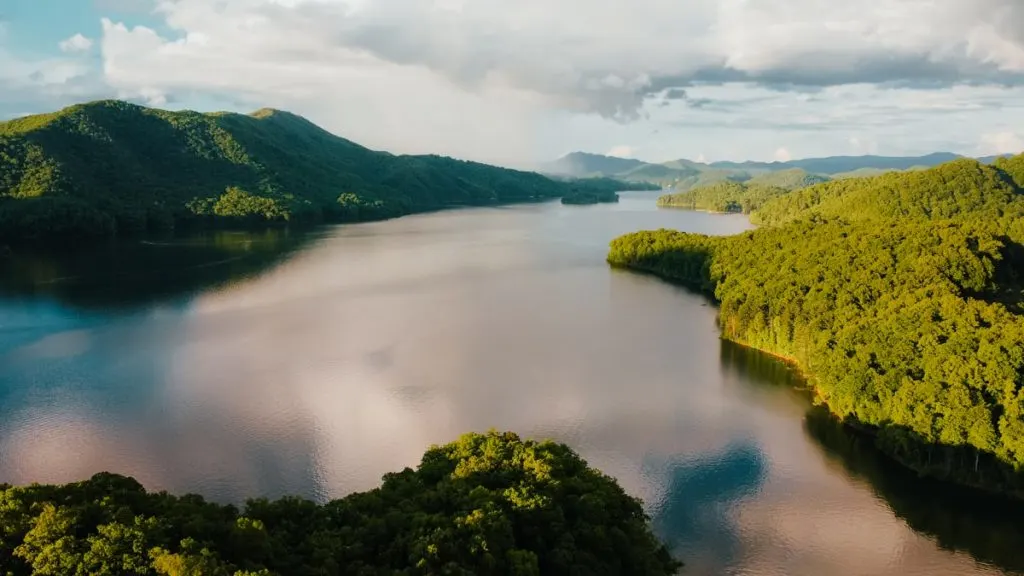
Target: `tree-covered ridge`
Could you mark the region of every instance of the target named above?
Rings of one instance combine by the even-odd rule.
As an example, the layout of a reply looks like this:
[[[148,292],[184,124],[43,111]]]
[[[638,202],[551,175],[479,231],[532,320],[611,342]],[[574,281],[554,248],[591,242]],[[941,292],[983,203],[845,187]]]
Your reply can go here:
[[[614,480],[593,469],[565,445],[520,440],[514,433],[467,434],[456,442],[427,450],[418,468],[385,475],[382,487],[322,504],[296,498],[250,500],[241,508],[210,503],[195,495],[177,497],[164,493],[148,493],[132,478],[100,473],[88,481],[59,486],[0,486],[0,569],[6,574],[180,576],[436,574],[471,575],[585,574],[672,575],[680,565],[652,535],[639,501],[625,494]]]
[[[609,192],[573,192],[562,197],[560,203],[568,205],[585,205],[601,203],[615,203],[619,201],[619,195],[615,192],[607,191]]]
[[[660,196],[656,205],[663,207],[670,207],[719,212],[734,212],[749,213],[762,205],[769,200],[789,192],[787,189],[775,186],[759,185],[729,181],[725,181],[717,183],[701,186],[686,191]]]
[[[664,230],[634,233],[612,241],[610,263],[659,274],[710,294],[719,302],[722,336],[798,362],[830,411],[848,422],[874,428],[880,448],[905,463],[928,474],[1024,496],[1024,292],[1024,226],[1020,217],[1022,193],[1004,171],[961,159],[931,170],[819,185],[776,198],[753,215],[776,224],[724,239]]]
[[[1018,199],[1020,191],[1011,174],[1002,168],[985,165],[973,160],[961,159],[926,170],[885,174],[868,178],[839,180],[816,185],[786,195],[766,204],[757,211],[755,221],[765,224],[779,224],[798,218],[890,219],[897,218],[931,219],[954,218],[1000,218],[1009,214],[1018,214],[1022,206]],[[1000,161],[1012,169],[1019,160]]]
[[[382,218],[457,205],[480,205],[561,197],[570,190],[570,184],[532,173],[435,156],[399,156],[373,151],[327,132],[301,117],[275,110],[262,110],[251,115],[160,111],[117,101],[103,101],[69,107],[59,112],[0,123],[0,239],[90,234],[101,235],[216,221],[352,221]],[[591,182],[573,183],[577,189],[589,186]]]

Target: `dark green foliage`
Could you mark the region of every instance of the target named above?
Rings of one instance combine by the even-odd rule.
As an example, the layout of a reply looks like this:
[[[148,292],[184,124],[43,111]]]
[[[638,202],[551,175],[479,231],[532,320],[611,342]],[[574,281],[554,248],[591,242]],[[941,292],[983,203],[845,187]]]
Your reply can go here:
[[[556,181],[540,175],[436,156],[399,156],[373,151],[326,132],[303,118],[284,112],[265,109],[251,115],[159,111],[117,101],[104,101],[70,107],[60,112],[0,123],[0,240],[135,232],[184,224],[370,220],[459,205],[478,205],[557,198],[569,192],[571,183]]]
[[[614,480],[591,468],[565,445],[522,441],[515,434],[491,432],[485,435],[467,434],[454,443],[428,450],[417,469],[385,475],[382,487],[321,505],[303,499],[251,500],[242,509],[210,503],[197,496],[174,497],[165,493],[147,493],[135,480],[102,473],[87,481],[60,486],[0,487],[0,573],[15,575],[219,575],[442,574],[489,575],[576,574],[668,575],[681,566],[652,535],[639,502],[623,492]]]
[[[657,202],[657,206],[682,208],[720,212],[735,212],[748,213],[757,209],[769,200],[789,192],[786,188],[727,181],[703,186],[683,192],[661,196]]]
[[[604,192],[576,191],[562,197],[561,202],[568,205],[581,205],[601,203],[615,203],[619,201],[619,195],[615,192],[610,191]]]
[[[754,214],[764,221],[781,224],[722,239],[668,231],[640,232],[614,240],[609,255],[610,263],[652,272],[713,294],[720,304],[720,322],[724,337],[798,362],[821,398],[839,418],[877,430],[877,442],[888,454],[927,474],[1024,495],[1024,317],[1021,313],[1021,282],[1024,254],[1021,219],[1024,197],[1006,173],[970,160],[958,160],[930,170],[823,184],[776,198]]]
[[[571,181],[569,185],[569,189],[562,198],[562,204],[579,205],[602,203],[615,203],[619,201],[618,191],[658,190],[659,186],[643,182],[628,182],[607,178],[588,178]]]

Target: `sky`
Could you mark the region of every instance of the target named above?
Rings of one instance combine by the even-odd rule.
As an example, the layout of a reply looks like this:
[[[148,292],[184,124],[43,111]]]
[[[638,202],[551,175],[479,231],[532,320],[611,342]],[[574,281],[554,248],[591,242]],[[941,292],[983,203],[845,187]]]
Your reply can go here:
[[[339,135],[376,149],[402,153],[434,153],[525,168],[576,150],[649,160],[770,160],[848,154],[918,155],[938,151],[977,155],[1024,152],[1024,0],[3,0],[0,4],[0,119],[47,111],[90,99],[119,98],[162,108],[248,112],[268,106],[300,114]]]

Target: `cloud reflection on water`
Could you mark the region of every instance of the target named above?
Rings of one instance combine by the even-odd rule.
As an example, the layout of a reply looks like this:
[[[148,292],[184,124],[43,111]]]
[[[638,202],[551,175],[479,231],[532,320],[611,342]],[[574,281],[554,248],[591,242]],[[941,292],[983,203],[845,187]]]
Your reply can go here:
[[[714,309],[703,299],[648,277],[608,270],[603,261],[608,239],[624,231],[662,226],[728,232],[746,228],[745,221],[704,214],[642,212],[625,199],[621,206],[577,210],[551,205],[442,213],[362,226],[342,227],[247,282],[224,282],[176,308],[162,303],[135,312],[84,321],[71,311],[53,312],[54,327],[6,337],[0,328],[0,419],[0,482],[64,482],[104,469],[134,475],[150,488],[198,492],[222,500],[295,493],[325,499],[376,486],[383,473],[416,464],[425,448],[471,430],[502,429],[565,441],[648,503],[659,533],[686,556],[692,574],[986,574],[965,555],[947,553],[909,529],[860,481],[825,459],[801,427],[806,402],[791,390],[791,375],[777,363],[719,342]]]

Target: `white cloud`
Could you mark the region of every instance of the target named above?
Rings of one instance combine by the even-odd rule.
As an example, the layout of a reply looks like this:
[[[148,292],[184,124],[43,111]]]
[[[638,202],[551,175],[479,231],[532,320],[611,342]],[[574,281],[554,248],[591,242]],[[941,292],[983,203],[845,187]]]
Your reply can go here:
[[[152,104],[203,108],[216,101],[241,111],[269,105],[298,112],[340,134],[371,146],[399,152],[433,152],[508,164],[547,160],[566,150],[605,151],[626,142],[646,160],[704,156],[709,159],[769,159],[782,140],[792,156],[854,153],[910,154],[942,149],[971,154],[987,137],[1024,123],[1024,4],[1010,0],[850,0],[844,3],[813,0],[694,0],[683,5],[675,0],[589,2],[584,0],[521,0],[514,7],[502,0],[108,0],[100,9],[128,6],[137,12],[156,5],[158,24],[148,29],[105,20],[99,44],[103,67],[97,76],[88,37],[76,34],[62,43],[70,52],[47,56],[12,53],[0,34],[0,117],[27,110],[41,111],[75,100],[114,95]]]
[[[1024,140],[1017,133],[1010,131],[983,134],[978,149],[979,155],[1018,154],[1024,151]]]
[[[783,162],[787,162],[793,159],[793,155],[785,148],[781,147],[776,149],[773,156],[776,161]]]
[[[81,52],[88,51],[93,46],[93,41],[80,33],[78,33],[60,42],[59,45],[60,50],[64,52]]]
[[[623,158],[632,158],[634,155],[634,151],[630,146],[624,145],[618,145],[611,148],[605,155]]]
[[[865,139],[857,136],[849,137],[849,142],[850,150],[853,155],[878,155],[878,142],[872,139]]]
[[[513,7],[504,0],[220,0],[160,0],[157,12],[173,35],[105,20],[101,42],[105,80],[119,93],[158,102],[187,100],[192,95],[223,95],[243,105],[289,107],[350,138],[395,151],[438,152],[507,163],[543,159],[567,147],[606,150],[624,141],[643,143],[644,154],[657,154],[659,138],[669,157],[677,157],[707,132],[729,130],[733,141],[704,147],[709,157],[755,155],[754,137],[734,141],[740,118],[815,132],[836,121],[834,144],[844,153],[850,133],[840,133],[859,116],[878,124],[857,133],[890,130],[897,108],[877,109],[893,99],[876,85],[914,84],[934,87],[917,103],[903,92],[895,96],[922,113],[949,113],[933,106],[950,103],[950,84],[996,80],[1009,85],[1024,80],[1021,54],[1024,7],[1011,0],[851,0],[847,2],[752,0],[642,0],[593,3],[587,0],[522,0]],[[613,121],[586,121],[600,136],[591,140],[566,129],[583,115],[594,113]],[[818,150],[808,139],[795,134],[786,147],[796,156]],[[662,129],[667,122],[704,123],[699,136]],[[860,95],[872,90],[884,98],[853,103],[847,94]],[[663,100],[667,88],[686,87],[684,99]],[[977,145],[980,125],[958,139]],[[798,84],[814,91],[780,92],[770,89]],[[891,148],[921,146],[908,136]],[[989,89],[994,98],[1008,98],[1008,89]],[[645,105],[655,97],[664,107]],[[953,105],[969,105],[961,96]]]

